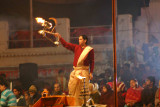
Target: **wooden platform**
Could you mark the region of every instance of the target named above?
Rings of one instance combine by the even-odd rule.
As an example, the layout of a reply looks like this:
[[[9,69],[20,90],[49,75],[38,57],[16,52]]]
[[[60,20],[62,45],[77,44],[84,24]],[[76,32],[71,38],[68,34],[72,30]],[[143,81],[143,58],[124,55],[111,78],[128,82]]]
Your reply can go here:
[[[52,107],[52,106],[56,107],[57,105],[57,107],[70,106],[74,106],[75,104],[75,98],[67,95],[54,95],[56,96],[43,97],[38,100],[33,106],[34,107]]]

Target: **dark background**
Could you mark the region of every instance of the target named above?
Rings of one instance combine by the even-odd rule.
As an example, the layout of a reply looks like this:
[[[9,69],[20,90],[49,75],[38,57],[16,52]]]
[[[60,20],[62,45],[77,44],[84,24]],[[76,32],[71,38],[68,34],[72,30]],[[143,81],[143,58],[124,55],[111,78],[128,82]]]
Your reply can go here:
[[[87,26],[106,25],[111,25],[112,23],[112,0],[86,0],[86,2],[69,4],[62,4],[48,3],[35,1],[33,0],[33,16],[35,17],[39,16],[40,17],[47,18],[51,17],[60,18],[70,18],[71,24],[72,27],[77,26]],[[29,9],[29,0],[2,0],[0,4],[0,15],[3,16],[8,17],[21,18],[25,19],[29,21],[30,10]],[[117,0],[118,12],[118,14],[132,14],[133,16],[133,20],[135,20],[141,13],[140,9],[142,8],[140,7],[148,6],[149,4],[149,0]]]

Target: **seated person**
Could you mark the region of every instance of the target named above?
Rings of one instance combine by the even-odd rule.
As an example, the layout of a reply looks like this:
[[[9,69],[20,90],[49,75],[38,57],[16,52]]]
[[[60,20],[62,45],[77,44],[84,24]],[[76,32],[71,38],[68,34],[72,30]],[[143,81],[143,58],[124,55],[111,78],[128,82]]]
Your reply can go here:
[[[41,95],[39,94],[37,89],[35,85],[31,85],[29,89],[30,99],[29,105],[34,105],[41,97]]]
[[[126,88],[124,82],[118,81],[117,84],[117,91],[118,103],[118,107],[124,107],[125,103],[125,97],[126,91],[125,90]],[[108,82],[107,84],[111,86],[112,90],[114,90],[114,82]]]
[[[60,87],[63,92],[66,91],[67,91],[67,84],[68,86],[67,80],[65,76],[65,74],[64,70],[60,69],[58,72],[58,75],[56,79],[56,83],[59,83]]]
[[[100,99],[101,94],[98,89],[99,89],[99,87],[97,83],[92,84],[94,83],[89,83],[89,86],[90,96],[93,100],[95,104],[98,104]]]
[[[99,103],[102,104],[104,104],[110,107],[114,107],[114,93],[110,86],[110,85],[107,84],[102,86],[102,90],[100,99]]]
[[[28,91],[25,91],[24,93],[25,103],[26,101],[26,106],[28,107],[30,102],[30,96]]]
[[[17,100],[17,106],[26,106],[26,104],[24,96],[22,95],[21,88],[19,87],[14,87],[13,90],[13,92],[17,99],[16,102]]]
[[[130,107],[134,106],[138,106],[139,105],[140,107],[141,103],[140,105],[141,97],[141,93],[143,89],[142,87],[138,86],[138,83],[136,79],[131,79],[130,82],[130,87],[127,91],[125,101],[126,105],[124,106],[128,107],[126,106],[132,106]]]
[[[0,78],[0,90],[2,93],[1,92],[0,106],[4,106],[2,107],[7,106],[16,106],[17,105],[16,100],[16,98],[13,92],[8,89],[8,84],[6,80],[2,78]]]
[[[141,96],[141,100],[143,104],[143,106],[150,106],[148,107],[154,106],[155,95],[157,88],[155,85],[155,78],[156,77],[151,76],[147,77],[147,79],[145,85],[146,83],[146,85],[142,91]]]
[[[54,86],[53,96],[54,95],[62,95],[63,93],[60,88],[60,84],[59,83],[55,83]]]

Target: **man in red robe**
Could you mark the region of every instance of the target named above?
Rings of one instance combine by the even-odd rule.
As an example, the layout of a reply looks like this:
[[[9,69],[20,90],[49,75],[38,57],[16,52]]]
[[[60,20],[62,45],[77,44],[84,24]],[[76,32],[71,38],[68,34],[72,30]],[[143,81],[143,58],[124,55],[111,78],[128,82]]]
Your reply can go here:
[[[140,102],[141,102],[141,93],[143,89],[143,88],[138,85],[138,81],[135,79],[131,79],[130,82],[130,87],[127,91],[127,92],[125,100],[126,106],[124,107],[128,106],[132,106],[130,107],[135,106],[142,106]]]
[[[60,34],[56,33],[54,36],[59,38],[60,41],[63,46],[64,47],[73,52],[74,52],[74,57],[73,66],[74,70],[72,71],[70,75],[70,79],[68,85],[69,90],[69,94],[75,96],[75,104],[76,106],[80,106],[84,103],[82,99],[80,99],[80,93],[83,87],[83,79],[80,79],[79,76],[85,77],[85,86],[89,87],[89,80],[93,78],[93,74],[94,64],[94,49],[91,47],[87,45],[88,39],[86,35],[80,35],[79,38],[79,45],[66,42],[61,36]]]

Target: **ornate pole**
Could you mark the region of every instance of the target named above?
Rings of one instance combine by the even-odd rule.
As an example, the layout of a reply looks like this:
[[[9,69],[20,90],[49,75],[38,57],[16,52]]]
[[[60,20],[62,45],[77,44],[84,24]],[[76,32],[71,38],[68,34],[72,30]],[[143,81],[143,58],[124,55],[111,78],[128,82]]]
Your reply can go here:
[[[116,0],[112,0],[112,23],[113,37],[113,59],[114,73],[114,93],[115,103],[115,107],[118,107],[118,103],[117,92],[117,65],[116,50],[116,20],[117,16],[116,18],[117,14],[117,1]]]

